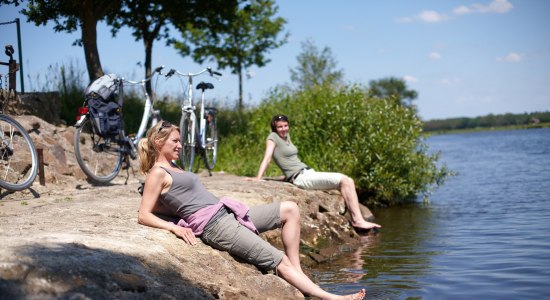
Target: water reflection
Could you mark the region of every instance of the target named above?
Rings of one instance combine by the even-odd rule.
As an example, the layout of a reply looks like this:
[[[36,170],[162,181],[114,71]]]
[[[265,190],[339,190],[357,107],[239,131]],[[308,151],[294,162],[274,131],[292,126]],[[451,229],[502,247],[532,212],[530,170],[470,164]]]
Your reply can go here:
[[[417,204],[373,211],[377,217],[376,222],[384,226],[379,234],[365,238],[363,247],[318,268],[314,278],[325,288],[334,292],[353,292],[362,287],[367,288],[367,299],[550,299],[550,270],[547,266],[550,260],[550,128],[545,129],[490,132],[435,136],[427,140],[431,150],[442,152],[441,159],[459,175],[450,179],[432,195],[430,204]]]
[[[368,292],[368,298],[383,298],[399,296],[406,290],[416,290],[422,288],[422,283],[417,279],[427,275],[430,271],[431,257],[440,253],[433,244],[434,231],[442,226],[434,216],[430,205],[414,204],[385,209],[374,212],[377,217],[377,221],[385,225],[379,233],[361,238],[364,245],[354,252],[343,256],[317,269],[314,277],[324,288],[337,292],[352,292],[358,288],[367,286]]]

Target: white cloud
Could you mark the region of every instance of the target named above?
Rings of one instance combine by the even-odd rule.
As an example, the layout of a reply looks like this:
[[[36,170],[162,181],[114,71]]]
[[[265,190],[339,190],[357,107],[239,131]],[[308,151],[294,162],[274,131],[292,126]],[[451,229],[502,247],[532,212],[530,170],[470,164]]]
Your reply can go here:
[[[507,0],[493,0],[488,4],[481,4],[475,3],[467,6],[463,5],[457,7],[453,9],[452,13],[457,16],[468,14],[477,13],[505,13],[512,9],[513,5]],[[397,22],[404,23],[411,23],[417,21],[429,23],[437,23],[445,21],[452,19],[447,14],[441,13],[431,10],[425,10],[414,16],[410,17],[404,17],[397,19]]]
[[[446,16],[435,11],[428,10],[424,11],[423,11],[418,15],[415,17],[421,21],[431,23],[435,23],[443,21],[447,19],[447,16]]]
[[[405,82],[412,83],[418,82],[419,81],[416,77],[409,75],[407,75],[403,77],[403,80],[405,80]]]
[[[459,15],[475,13],[505,13],[513,8],[512,4],[506,0],[493,0],[487,5],[477,4],[477,3],[467,6],[461,5],[463,6],[456,7],[453,11],[454,15]]]
[[[412,17],[403,17],[398,19],[397,21],[401,23],[409,23],[413,22],[418,21],[429,23],[436,23],[444,21],[448,19],[448,16],[444,15],[432,10],[426,10],[421,12],[417,15]]]
[[[465,6],[460,6],[456,8],[453,11],[454,14],[458,15],[471,13],[472,12],[471,9]]]
[[[430,59],[434,60],[438,60],[442,58],[441,54],[440,54],[437,52],[431,52],[429,55]]]
[[[520,62],[524,59],[524,55],[518,53],[512,52],[502,57],[497,57],[496,60],[500,62],[508,62],[515,63]]]

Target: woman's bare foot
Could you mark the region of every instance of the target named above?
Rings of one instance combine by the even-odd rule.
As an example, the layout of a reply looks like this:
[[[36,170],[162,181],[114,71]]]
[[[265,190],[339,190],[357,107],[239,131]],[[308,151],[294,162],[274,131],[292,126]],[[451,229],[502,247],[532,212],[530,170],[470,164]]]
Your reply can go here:
[[[344,296],[346,297],[342,299],[351,300],[362,300],[365,296],[366,292],[365,289],[361,289],[360,291],[355,294]]]
[[[381,228],[381,225],[374,223],[362,220],[363,221],[355,222],[350,222],[350,225],[357,231],[367,231],[374,228]]]

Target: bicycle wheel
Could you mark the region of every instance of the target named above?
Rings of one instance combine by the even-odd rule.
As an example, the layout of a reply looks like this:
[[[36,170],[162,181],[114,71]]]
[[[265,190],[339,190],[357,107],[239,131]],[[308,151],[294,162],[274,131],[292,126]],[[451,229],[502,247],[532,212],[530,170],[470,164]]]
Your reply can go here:
[[[31,186],[37,174],[38,168],[38,157],[36,149],[29,135],[22,125],[12,118],[6,115],[0,115],[0,187],[13,191],[17,191],[25,189]]]
[[[185,170],[192,172],[192,170],[195,158],[195,146],[194,125],[194,118],[192,118],[192,114],[188,112],[183,112],[180,122],[180,138],[182,146],[179,157],[180,161],[180,166]]]
[[[74,149],[77,162],[85,174],[93,181],[97,183],[107,183],[114,179],[120,171],[123,159],[123,151],[117,140],[109,138],[105,139],[99,136],[95,130],[93,124],[88,117],[76,130],[74,138]]]
[[[205,142],[205,165],[209,170],[213,170],[216,162],[217,154],[218,134],[216,121],[215,110],[211,109],[208,109],[206,115]]]

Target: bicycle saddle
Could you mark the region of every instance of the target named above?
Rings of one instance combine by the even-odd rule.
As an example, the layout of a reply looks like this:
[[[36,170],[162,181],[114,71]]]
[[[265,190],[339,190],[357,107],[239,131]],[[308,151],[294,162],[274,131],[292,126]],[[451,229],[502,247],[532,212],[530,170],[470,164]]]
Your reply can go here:
[[[214,87],[215,86],[211,83],[200,82],[196,87],[196,89],[201,89],[203,91],[207,89],[213,89]]]

